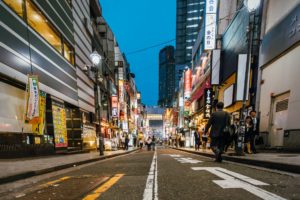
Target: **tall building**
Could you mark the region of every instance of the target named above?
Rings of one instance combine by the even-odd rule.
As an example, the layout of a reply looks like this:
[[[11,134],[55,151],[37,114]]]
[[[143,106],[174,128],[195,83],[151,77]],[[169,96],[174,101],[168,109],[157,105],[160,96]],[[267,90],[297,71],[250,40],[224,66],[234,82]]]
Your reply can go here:
[[[205,0],[177,0],[176,26],[176,84],[176,88],[178,89],[180,79],[182,75],[182,72],[186,66],[191,66],[192,52],[193,45],[197,38],[198,32],[200,28],[199,26],[202,19],[203,11],[204,13]]]
[[[173,102],[173,98],[175,87],[175,62],[174,51],[175,51],[173,46],[166,46],[160,51],[159,56],[159,98],[158,105],[164,107],[171,107]]]

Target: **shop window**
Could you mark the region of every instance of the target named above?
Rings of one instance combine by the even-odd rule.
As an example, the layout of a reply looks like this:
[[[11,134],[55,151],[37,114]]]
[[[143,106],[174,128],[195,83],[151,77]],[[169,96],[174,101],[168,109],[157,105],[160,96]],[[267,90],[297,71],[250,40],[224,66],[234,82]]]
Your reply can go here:
[[[26,0],[27,18],[28,24],[46,40],[58,51],[62,54],[62,43],[60,35],[59,35],[51,25],[46,18],[37,8],[30,0]]]
[[[10,8],[16,12],[19,16],[23,18],[23,0],[3,0]]]

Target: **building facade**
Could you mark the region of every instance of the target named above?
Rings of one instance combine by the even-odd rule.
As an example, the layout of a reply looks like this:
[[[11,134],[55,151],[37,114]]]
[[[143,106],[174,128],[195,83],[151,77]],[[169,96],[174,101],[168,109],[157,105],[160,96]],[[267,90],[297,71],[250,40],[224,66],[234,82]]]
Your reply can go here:
[[[174,51],[175,51],[173,46],[168,46],[160,50],[159,57],[159,96],[158,105],[162,107],[172,107],[173,105],[173,100],[175,88],[175,62]]]
[[[299,74],[300,36],[299,26],[300,1],[287,0],[283,2],[279,0],[265,1],[264,8],[262,28],[262,42],[260,50],[260,55],[259,64],[260,74],[257,85],[260,89],[258,99],[260,118],[260,133],[265,136],[265,145],[274,148],[299,149],[300,143],[300,136],[299,138],[300,129],[298,117],[300,109],[300,98],[299,87],[300,83],[298,75]]]
[[[204,12],[205,0],[177,0],[176,25],[176,65],[176,87],[178,90],[179,83],[182,73],[186,66],[190,67],[191,65],[192,53],[192,49],[197,37],[200,27],[200,21],[203,20],[201,16],[202,16]]]

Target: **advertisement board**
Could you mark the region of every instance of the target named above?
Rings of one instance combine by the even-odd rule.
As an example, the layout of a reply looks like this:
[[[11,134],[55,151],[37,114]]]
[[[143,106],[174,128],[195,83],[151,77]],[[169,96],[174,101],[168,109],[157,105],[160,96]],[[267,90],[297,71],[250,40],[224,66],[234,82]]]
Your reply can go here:
[[[26,115],[26,120],[30,121],[31,120],[34,118],[38,118],[39,116],[39,94],[38,77],[36,76],[30,75],[28,76],[27,91],[26,106],[26,110],[25,117]]]
[[[216,26],[217,28],[216,21],[216,14],[206,14],[205,21],[205,32],[204,45],[204,49],[206,50],[210,50],[215,49],[216,43]]]
[[[67,147],[67,136],[66,117],[66,112],[63,104],[55,101],[52,101],[52,105],[53,123],[54,131],[55,143],[55,147],[61,148],[62,147]]]
[[[117,96],[113,96],[111,97],[112,103],[112,117],[114,118],[118,118],[118,97]]]
[[[38,135],[43,135],[45,125],[45,121],[46,105],[46,93],[42,91],[40,91],[39,100],[39,118],[38,116],[37,120],[33,120],[30,122],[32,125],[32,129],[33,133],[37,134]]]
[[[185,70],[184,79],[184,99],[186,100],[190,98],[192,90],[192,72],[189,68],[186,72]]]

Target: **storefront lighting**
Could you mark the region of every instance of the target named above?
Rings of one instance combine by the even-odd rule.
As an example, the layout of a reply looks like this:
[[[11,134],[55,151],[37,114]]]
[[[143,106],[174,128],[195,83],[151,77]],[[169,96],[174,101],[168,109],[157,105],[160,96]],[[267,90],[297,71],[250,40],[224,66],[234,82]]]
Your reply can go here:
[[[244,4],[247,8],[250,13],[255,11],[260,5],[261,0],[245,0],[244,3]]]

